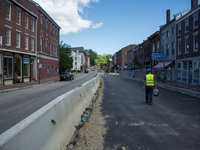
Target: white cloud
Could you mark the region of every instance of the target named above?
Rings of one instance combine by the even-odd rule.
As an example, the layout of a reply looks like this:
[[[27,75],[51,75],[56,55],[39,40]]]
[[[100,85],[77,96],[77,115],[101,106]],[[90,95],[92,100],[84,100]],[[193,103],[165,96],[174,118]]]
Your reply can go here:
[[[97,29],[95,28],[99,28],[103,25],[102,21],[101,23],[98,23],[94,25],[92,25],[92,28]]]
[[[82,18],[79,13],[84,13],[83,10],[86,6],[87,8],[91,2],[99,2],[99,0],[34,0],[39,4],[43,7],[43,8],[58,24],[61,28],[61,34],[67,34],[72,32],[75,33],[82,30],[82,29],[91,28],[89,27],[97,28],[101,26],[103,24],[101,23],[95,25],[94,26],[92,21],[87,19]]]

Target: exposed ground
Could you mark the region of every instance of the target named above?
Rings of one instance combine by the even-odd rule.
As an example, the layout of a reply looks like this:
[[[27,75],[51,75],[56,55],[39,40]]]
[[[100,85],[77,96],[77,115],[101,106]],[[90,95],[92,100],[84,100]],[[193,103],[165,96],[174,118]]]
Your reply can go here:
[[[105,122],[104,118],[101,113],[101,106],[103,94],[104,84],[102,78],[101,81],[101,86],[98,92],[98,96],[96,101],[93,106],[93,110],[87,123],[86,122],[86,126],[83,126],[79,131],[79,138],[76,145],[73,149],[74,150],[103,150],[104,142],[104,136],[106,133]]]

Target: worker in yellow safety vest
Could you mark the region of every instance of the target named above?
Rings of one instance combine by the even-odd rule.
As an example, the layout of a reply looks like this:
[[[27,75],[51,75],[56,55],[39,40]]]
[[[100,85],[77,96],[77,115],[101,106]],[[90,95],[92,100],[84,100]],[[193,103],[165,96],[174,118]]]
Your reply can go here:
[[[143,90],[145,87],[145,91],[146,95],[145,93],[146,103],[150,105],[152,104],[153,97],[152,99],[153,95],[153,91],[154,87],[157,88],[155,80],[155,77],[152,73],[151,75],[151,70],[149,67],[147,70],[147,74],[144,78],[144,83]]]

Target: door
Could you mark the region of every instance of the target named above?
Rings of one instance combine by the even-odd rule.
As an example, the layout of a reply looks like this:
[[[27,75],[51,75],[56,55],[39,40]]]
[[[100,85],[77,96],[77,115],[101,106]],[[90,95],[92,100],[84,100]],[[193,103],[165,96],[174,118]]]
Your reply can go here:
[[[52,70],[51,68],[52,72],[52,78],[54,75],[54,66],[52,64]]]

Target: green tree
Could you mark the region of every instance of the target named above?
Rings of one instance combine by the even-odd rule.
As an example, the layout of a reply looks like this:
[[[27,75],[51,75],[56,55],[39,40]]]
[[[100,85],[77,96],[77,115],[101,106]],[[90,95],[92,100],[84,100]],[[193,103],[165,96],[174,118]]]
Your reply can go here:
[[[59,66],[59,72],[60,74],[66,71],[71,69],[73,66],[73,60],[71,56],[71,46],[65,43],[63,43],[63,40],[60,44],[60,51]]]
[[[98,54],[94,51],[91,49],[86,49],[88,50],[84,50],[87,52],[90,59],[90,62],[91,66],[97,65],[95,63],[95,59],[97,59]]]

